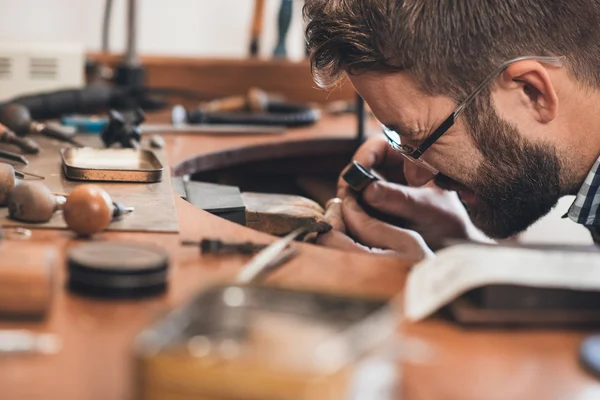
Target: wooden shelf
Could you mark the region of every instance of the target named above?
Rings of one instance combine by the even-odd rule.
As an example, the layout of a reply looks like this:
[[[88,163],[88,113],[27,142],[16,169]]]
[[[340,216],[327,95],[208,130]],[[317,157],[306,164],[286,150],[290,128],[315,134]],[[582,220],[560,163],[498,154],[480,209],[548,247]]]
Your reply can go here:
[[[140,58],[142,63],[146,67],[148,84],[153,87],[166,87],[193,90],[206,93],[212,97],[233,95],[244,93],[253,86],[271,92],[281,94],[291,101],[307,103],[312,102],[321,103],[337,100],[350,100],[354,98],[355,92],[351,84],[347,82],[333,90],[325,90],[317,87],[310,72],[310,65],[308,60],[297,62],[286,60],[253,58],[243,59],[222,59],[155,56],[148,55]],[[87,59],[112,66],[117,64],[121,56],[117,54],[89,53]]]

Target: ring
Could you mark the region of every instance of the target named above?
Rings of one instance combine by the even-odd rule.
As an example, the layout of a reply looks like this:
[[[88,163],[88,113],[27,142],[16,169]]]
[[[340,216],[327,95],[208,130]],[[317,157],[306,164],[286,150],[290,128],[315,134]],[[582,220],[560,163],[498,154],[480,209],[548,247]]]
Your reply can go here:
[[[327,210],[332,204],[340,204],[342,203],[342,199],[336,197],[327,201],[325,206]]]

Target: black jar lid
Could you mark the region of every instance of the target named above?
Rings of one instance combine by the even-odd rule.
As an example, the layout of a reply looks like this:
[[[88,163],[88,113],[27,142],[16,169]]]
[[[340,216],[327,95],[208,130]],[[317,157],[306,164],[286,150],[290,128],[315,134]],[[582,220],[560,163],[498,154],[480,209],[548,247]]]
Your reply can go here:
[[[85,244],[71,249],[68,255],[68,266],[69,274],[68,285],[70,290],[84,295],[120,298],[133,298],[154,295],[162,292],[166,289],[167,271],[169,261],[167,251],[151,246],[131,243],[113,242],[108,241]]]

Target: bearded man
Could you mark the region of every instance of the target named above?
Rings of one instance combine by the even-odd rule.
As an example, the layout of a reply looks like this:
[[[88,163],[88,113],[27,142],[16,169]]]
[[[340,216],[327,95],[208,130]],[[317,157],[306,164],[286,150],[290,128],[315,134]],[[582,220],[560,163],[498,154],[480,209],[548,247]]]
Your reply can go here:
[[[388,182],[376,181],[367,187],[360,202],[341,180],[337,191],[347,232],[332,232],[318,238],[321,243],[333,247],[371,251],[391,251],[406,257],[423,258],[439,248],[449,239],[487,240],[515,235],[549,212],[563,195],[577,195],[567,217],[589,228],[595,238],[600,222],[600,111],[600,1],[590,0],[307,0],[304,11],[312,71],[319,86],[332,87],[347,77],[382,125],[382,136],[367,140],[353,157],[367,167],[385,172]],[[364,204],[392,217],[400,217],[406,222],[398,226],[370,216],[364,209]]]

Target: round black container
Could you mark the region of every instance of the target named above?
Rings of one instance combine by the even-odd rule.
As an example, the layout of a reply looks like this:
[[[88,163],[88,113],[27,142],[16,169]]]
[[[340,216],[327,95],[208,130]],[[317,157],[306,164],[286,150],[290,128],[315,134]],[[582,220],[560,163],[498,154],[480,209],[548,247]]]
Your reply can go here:
[[[70,290],[85,295],[115,298],[135,298],[149,296],[163,292],[166,288],[167,269],[169,264],[168,255],[164,250],[149,246],[137,244],[114,242],[98,242],[78,246],[70,251],[68,257],[68,270],[69,274],[68,285]]]

